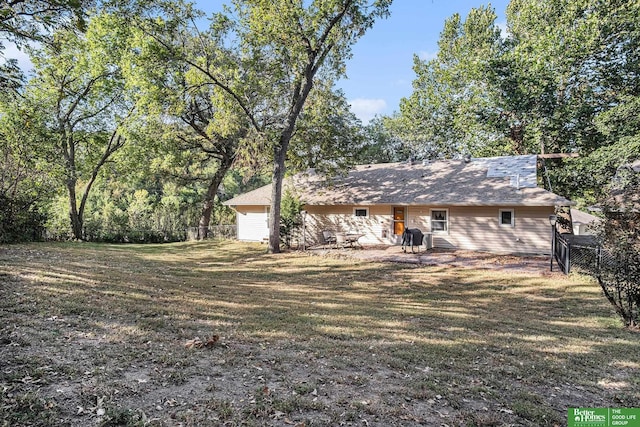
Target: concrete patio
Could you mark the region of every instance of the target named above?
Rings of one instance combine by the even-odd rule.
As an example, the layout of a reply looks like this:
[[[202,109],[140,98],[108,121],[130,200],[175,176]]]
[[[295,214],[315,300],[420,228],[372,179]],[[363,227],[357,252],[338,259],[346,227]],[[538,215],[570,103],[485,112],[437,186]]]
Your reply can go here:
[[[460,268],[473,268],[528,272],[542,274],[549,274],[549,256],[497,254],[462,250],[449,250],[436,248],[427,250],[422,248],[414,253],[408,252],[403,252],[401,246],[369,245],[364,244],[362,248],[353,248],[339,249],[323,247],[316,247],[308,248],[307,252],[312,255],[341,257],[378,262],[388,262],[414,264],[432,266],[444,266]],[[558,272],[556,265],[553,272]]]

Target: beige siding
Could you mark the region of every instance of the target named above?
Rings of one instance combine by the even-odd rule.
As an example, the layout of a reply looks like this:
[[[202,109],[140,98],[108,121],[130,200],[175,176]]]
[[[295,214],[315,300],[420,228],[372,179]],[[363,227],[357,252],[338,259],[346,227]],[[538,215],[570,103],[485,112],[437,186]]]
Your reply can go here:
[[[435,247],[452,248],[510,253],[549,253],[550,241],[550,228],[547,217],[553,213],[553,207],[527,207],[515,206],[487,207],[451,207],[409,206],[406,210],[405,226],[409,228],[418,228],[426,233],[431,231],[430,220],[430,209],[448,209],[449,217],[449,230],[445,233],[434,233],[433,242]],[[367,244],[395,244],[399,243],[392,235],[392,206],[359,206],[369,208],[369,217],[354,217],[354,206],[307,206],[308,215],[307,222],[307,238],[309,243],[318,243],[322,241],[321,235],[322,230],[341,231],[351,231],[366,234],[359,242]],[[499,209],[513,209],[515,220],[515,227],[499,225]]]
[[[309,214],[306,221],[307,227],[307,240],[319,244],[322,240],[322,230],[327,230],[335,232],[339,231],[360,233],[365,235],[360,240],[361,243],[370,244],[392,244],[389,235],[391,215],[391,207],[385,206],[307,206],[306,208]],[[368,217],[355,217],[354,212],[355,207],[362,208],[366,208],[370,211]]]
[[[406,222],[406,228],[417,228],[425,232],[430,230],[430,208],[427,206],[409,206],[408,210]]]
[[[449,233],[434,234],[434,245],[442,247],[451,247],[463,249],[511,253],[550,253],[550,238],[551,230],[547,217],[553,213],[553,207],[505,207],[450,207],[449,212]],[[515,226],[500,226],[499,221],[499,209],[514,209]]]
[[[553,207],[529,207],[513,206],[491,207],[448,207],[408,206],[406,210],[405,226],[409,228],[418,228],[427,233],[431,231],[430,221],[431,209],[448,209],[448,232],[432,234],[434,247],[463,249],[509,253],[549,253],[551,232],[547,217],[553,213]],[[392,233],[392,206],[386,205],[377,206],[307,206],[306,237],[308,244],[322,243],[322,230],[353,232],[365,235],[359,241],[364,244],[398,244],[399,240]],[[265,206],[237,206],[238,240],[260,241],[268,237],[267,211]],[[514,227],[499,225],[499,209],[513,209],[515,222]],[[356,217],[353,212],[356,207],[368,209],[368,217]]]

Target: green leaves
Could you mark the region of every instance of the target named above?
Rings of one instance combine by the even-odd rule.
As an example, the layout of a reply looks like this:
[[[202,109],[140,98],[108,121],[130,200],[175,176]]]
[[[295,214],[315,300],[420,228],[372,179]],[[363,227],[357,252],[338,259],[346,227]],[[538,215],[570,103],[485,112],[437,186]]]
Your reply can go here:
[[[56,192],[52,180],[55,176],[55,171],[45,160],[49,151],[42,144],[49,136],[36,113],[37,107],[20,101],[20,98],[0,100],[0,243],[37,239],[41,238],[44,219],[42,214],[49,198]]]
[[[334,175],[349,169],[355,163],[357,154],[362,150],[364,143],[364,136],[361,123],[351,111],[343,93],[334,89],[331,81],[324,81],[317,84],[311,92],[305,108],[301,114],[296,131],[291,140],[291,148],[288,154],[288,170],[292,172],[303,171],[309,168],[315,168],[317,172]]]
[[[335,78],[343,75],[352,44],[380,17],[388,15],[390,0],[341,0],[289,1],[236,0],[222,12],[211,16],[208,29],[202,26],[203,14],[182,0],[110,0],[100,3],[102,13],[92,15],[84,34],[64,29],[55,32],[50,42],[33,51],[35,75],[23,93],[27,103],[41,107],[41,112],[33,110],[41,133],[34,134],[47,150],[46,160],[59,172],[60,185],[67,189],[75,237],[82,237],[82,218],[92,184],[100,179],[101,170],[107,166],[112,173],[125,171],[135,178],[158,171],[196,181],[209,177],[205,206],[216,196],[216,185],[239,156],[245,156],[244,163],[263,167],[273,161],[273,180],[279,188],[288,156],[292,169],[313,166],[334,172],[351,164],[362,143],[360,124],[350,111],[343,95],[332,90]],[[64,8],[66,15],[83,12],[83,0],[59,0],[47,2]],[[279,217],[279,189],[274,198],[273,218]],[[0,33],[6,30],[6,12],[0,8]],[[58,27],[54,19],[45,24]],[[296,149],[288,152],[291,142]]]
[[[86,24],[85,17],[86,9],[94,2],[90,0],[14,0],[0,3],[0,34],[4,38],[20,45],[30,40],[44,41],[47,32],[59,27],[71,30],[84,30]]]
[[[495,101],[495,93],[487,82],[487,70],[503,51],[500,31],[495,23],[496,16],[492,8],[473,9],[464,22],[457,13],[446,21],[439,43],[440,50],[436,59],[425,61],[414,57],[414,70],[417,76],[413,83],[414,91],[410,98],[402,99],[400,107],[400,116],[395,119],[394,129],[398,130],[398,136],[413,148],[414,154],[426,158],[451,157],[460,153],[481,154],[503,144],[501,135],[489,126],[491,118],[500,113]]]
[[[9,1],[3,0],[0,4],[0,60],[4,59],[4,48],[2,40],[6,40],[14,43],[21,48],[25,48],[30,42],[35,41],[43,43],[49,42],[49,34],[57,28],[63,28],[69,31],[84,31],[86,24],[86,10],[93,1],[89,0],[15,0]],[[12,57],[4,64],[0,65],[0,91],[17,91],[24,83],[24,77]]]
[[[438,57],[430,61],[414,60],[414,93],[401,101],[400,115],[389,121],[393,134],[409,144],[416,155],[427,157],[451,157],[463,154],[490,155],[566,152],[581,153],[582,160],[559,163],[553,173],[555,191],[568,197],[593,202],[593,197],[611,177],[617,162],[640,157],[636,143],[640,126],[637,115],[640,86],[640,31],[637,25],[640,3],[611,0],[547,0],[541,1],[511,0],[507,12],[507,32],[502,36],[495,22],[496,16],[490,8],[472,9],[465,20],[456,14],[446,21],[439,43]],[[624,157],[619,155],[622,146],[626,146]]]
[[[119,60],[127,46],[126,40],[113,24],[118,21],[107,15],[93,17],[85,36],[72,31],[62,30],[55,33],[51,42],[32,54],[36,74],[29,82],[24,95],[28,103],[38,106],[37,117],[51,137],[40,142],[55,154],[47,159],[63,171],[61,183],[67,190],[69,199],[69,215],[72,220],[74,238],[83,239],[83,216],[89,192],[99,173],[115,152],[122,148],[126,141],[123,123],[130,118],[134,107],[132,100],[127,96]]]

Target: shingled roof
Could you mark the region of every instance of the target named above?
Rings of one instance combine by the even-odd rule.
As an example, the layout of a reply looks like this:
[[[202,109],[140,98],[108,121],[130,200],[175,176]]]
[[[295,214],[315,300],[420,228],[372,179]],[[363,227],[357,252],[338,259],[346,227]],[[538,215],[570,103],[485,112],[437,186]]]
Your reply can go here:
[[[311,170],[286,179],[283,186],[293,192],[307,205],[418,205],[441,206],[568,206],[574,204],[565,198],[538,187],[536,172],[536,155],[483,158],[473,158],[469,161],[459,160],[448,160],[428,162],[409,162],[365,165],[357,166],[345,176],[330,179]],[[224,203],[231,206],[250,205],[269,205],[271,197],[271,184],[228,200]]]

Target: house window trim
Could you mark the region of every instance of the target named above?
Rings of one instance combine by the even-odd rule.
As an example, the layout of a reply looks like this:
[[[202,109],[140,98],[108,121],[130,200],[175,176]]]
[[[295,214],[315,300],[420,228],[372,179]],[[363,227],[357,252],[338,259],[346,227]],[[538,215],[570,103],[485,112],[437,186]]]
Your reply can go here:
[[[450,231],[450,213],[449,208],[433,208],[435,209],[430,209],[429,214],[429,221],[431,232],[434,234],[449,235]],[[434,230],[433,225],[433,211],[446,211],[445,226],[446,230]]]
[[[511,228],[515,228],[515,210],[513,209],[499,209],[498,218],[498,223],[500,227]],[[503,223],[502,219],[503,212],[510,212],[511,214],[511,222],[507,224],[508,223]]]
[[[369,218],[369,216],[370,212],[368,207],[354,207],[353,210],[353,216],[356,218]],[[364,210],[365,211],[365,215],[356,215],[356,212],[360,210]]]

